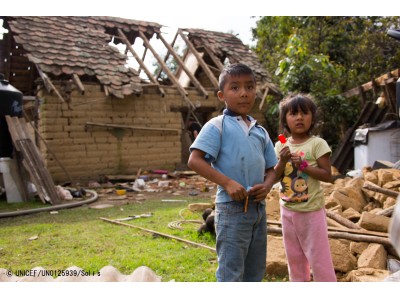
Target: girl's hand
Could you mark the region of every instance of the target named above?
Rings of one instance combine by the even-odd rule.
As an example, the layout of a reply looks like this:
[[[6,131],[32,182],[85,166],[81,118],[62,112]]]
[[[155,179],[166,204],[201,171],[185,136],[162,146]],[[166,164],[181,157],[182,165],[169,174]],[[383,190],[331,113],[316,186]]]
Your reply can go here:
[[[282,161],[285,165],[287,161],[288,162],[291,157],[291,153],[289,148],[288,146],[284,146],[280,151],[279,153],[280,161]]]
[[[300,166],[302,162],[302,158],[301,157],[299,154],[293,153],[292,155],[291,153],[291,157],[292,163],[296,166],[294,167],[299,168],[299,166]]]

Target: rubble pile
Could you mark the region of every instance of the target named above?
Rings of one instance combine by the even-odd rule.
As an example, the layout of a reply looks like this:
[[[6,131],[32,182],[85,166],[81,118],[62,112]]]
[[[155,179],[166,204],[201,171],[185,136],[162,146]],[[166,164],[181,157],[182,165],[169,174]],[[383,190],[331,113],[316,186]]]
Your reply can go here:
[[[400,191],[400,169],[379,169],[373,170],[369,167],[364,167],[360,177],[350,177],[338,178],[332,183],[322,183],[325,197],[325,203],[332,256],[338,280],[354,282],[363,281],[382,281],[392,274],[400,270],[400,263],[398,255],[389,240],[388,230],[397,197]],[[267,273],[286,275],[287,271],[286,260],[280,235],[271,234],[268,239]],[[267,197],[267,208],[268,220],[279,220],[278,189],[273,189]],[[270,232],[279,232],[275,230],[277,222],[273,223],[270,227]]]

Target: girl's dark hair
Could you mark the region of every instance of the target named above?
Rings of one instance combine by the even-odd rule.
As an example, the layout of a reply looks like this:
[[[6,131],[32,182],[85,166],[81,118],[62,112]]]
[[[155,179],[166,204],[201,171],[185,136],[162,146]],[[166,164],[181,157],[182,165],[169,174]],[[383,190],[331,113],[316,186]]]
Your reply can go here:
[[[251,68],[244,64],[240,63],[236,63],[227,66],[224,68],[219,77],[219,91],[223,91],[226,82],[230,76],[247,75],[252,75],[253,77],[254,82],[256,82],[254,73],[253,72]]]
[[[289,112],[296,114],[300,109],[303,113],[307,113],[311,112],[312,116],[312,122],[307,134],[310,134],[314,128],[316,121],[317,106],[314,102],[313,98],[309,95],[303,94],[299,94],[293,94],[289,95],[282,100],[279,104],[280,116],[280,127],[290,133],[290,130],[287,124],[286,119],[286,114]]]

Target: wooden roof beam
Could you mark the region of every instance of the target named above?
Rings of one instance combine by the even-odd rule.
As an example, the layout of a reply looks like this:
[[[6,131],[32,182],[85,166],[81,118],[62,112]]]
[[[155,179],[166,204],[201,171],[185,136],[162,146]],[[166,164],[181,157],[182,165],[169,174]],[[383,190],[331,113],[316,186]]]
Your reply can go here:
[[[172,50],[173,48],[175,43],[178,35],[178,33],[176,33],[174,38],[170,46],[171,46]],[[168,50],[166,55],[164,59],[165,64],[166,63],[168,59],[170,52],[169,50]],[[160,68],[156,76],[156,78],[159,78],[161,74],[162,70],[162,68]],[[159,35],[156,36],[159,37]],[[161,37],[161,34],[160,35]]]
[[[53,90],[55,92],[57,96],[61,101],[61,102],[65,102],[64,98],[62,97],[60,93],[56,88],[49,77],[40,69],[39,65],[35,64],[36,67],[39,75],[43,81],[46,89],[50,94]]]
[[[262,110],[263,104],[264,106],[264,103],[269,91],[269,89],[267,86],[262,97],[261,102],[259,106],[259,110]]]
[[[392,80],[396,80],[393,78],[399,78],[400,76],[400,69],[395,70],[389,73],[381,76],[372,81],[370,81],[360,86],[364,92],[373,89],[374,84],[378,85],[383,86],[388,82],[384,82],[390,78],[389,76],[392,76]],[[356,87],[354,88],[349,90],[341,94],[343,96],[347,98],[359,95],[360,91],[360,87]]]
[[[176,54],[174,50],[162,36],[163,35],[159,34],[157,35],[167,48],[168,50],[173,56],[178,63],[189,77],[198,90],[202,93],[207,100],[208,97],[208,93],[205,89],[197,79],[190,71],[186,66],[180,57]]]
[[[74,83],[77,87],[79,91],[82,94],[80,95],[84,95],[85,93],[85,89],[78,75],[74,73],[73,75],[72,73],[72,78]]]
[[[154,56],[160,64],[163,69],[167,74],[170,79],[176,87],[185,100],[193,109],[195,109],[195,105],[191,102],[189,98],[187,97],[188,95],[187,91],[182,87],[177,79],[169,69],[168,67],[150,44],[146,36],[140,31],[139,32],[140,36],[144,42],[147,48],[149,48],[151,52],[152,52]]]
[[[118,28],[117,30],[118,30],[119,37],[124,43],[132,54],[141,67],[145,72],[148,77],[152,82],[156,84],[163,98],[165,96],[165,92],[158,82],[153,76],[144,63],[136,52],[133,48],[129,41],[125,35],[122,31],[122,30]]]
[[[207,53],[210,57],[214,63],[218,68],[220,72],[223,70],[224,66],[223,64],[218,58],[211,50],[207,45],[205,45],[203,46]]]
[[[219,87],[218,81],[208,66],[199,54],[193,45],[182,31],[181,29],[178,29],[178,32],[192,53],[194,54],[200,65],[210,80],[215,89],[218,89]]]
[[[146,46],[145,49],[143,53],[142,60],[144,62],[147,52],[148,48]],[[142,72],[141,71],[141,68],[139,67],[138,73]],[[154,77],[157,78],[157,76]]]
[[[383,89],[385,97],[386,100],[385,100],[388,106],[393,113],[396,114],[396,94],[395,89],[391,90],[386,82],[391,81],[392,78],[388,78],[385,82],[384,89]]]

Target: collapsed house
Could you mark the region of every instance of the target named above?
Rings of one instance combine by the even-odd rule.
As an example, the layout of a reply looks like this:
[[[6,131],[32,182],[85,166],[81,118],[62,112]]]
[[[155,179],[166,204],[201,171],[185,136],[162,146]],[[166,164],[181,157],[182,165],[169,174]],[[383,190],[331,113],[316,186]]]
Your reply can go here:
[[[185,129],[185,122],[191,115],[203,124],[212,117],[221,113],[223,106],[216,96],[219,74],[225,63],[244,62],[254,70],[257,81],[258,102],[251,114],[263,125],[265,118],[265,100],[267,95],[280,96],[279,92],[255,55],[235,35],[196,29],[179,29],[172,43],[168,43],[162,34],[162,24],[110,17],[38,17],[19,17],[1,17],[6,32],[0,40],[0,71],[8,82],[23,94],[23,116],[30,125],[30,135],[39,148],[47,169],[55,182],[96,179],[109,174],[135,174],[140,170],[162,169],[173,170],[182,165],[186,165],[188,148],[191,142]],[[164,58],[151,46],[155,36],[165,47],[167,53]],[[144,62],[148,51],[152,54],[160,68],[155,72]],[[186,47],[180,55],[174,50],[176,39],[181,39]],[[143,43],[144,51],[140,54],[135,47]],[[129,64],[129,57],[136,62],[136,68]],[[114,45],[123,46],[121,50]]]
[[[400,70],[397,69],[392,71],[371,80],[342,94],[346,98],[350,101],[358,100],[362,109],[358,118],[352,126],[348,128],[342,140],[331,159],[331,163],[343,174],[352,169],[361,169],[365,166],[373,166],[374,162],[380,160],[391,163],[394,163],[400,160],[400,120],[399,116],[400,98]],[[376,102],[368,101],[368,98],[376,99]]]

